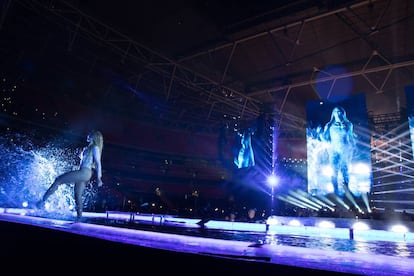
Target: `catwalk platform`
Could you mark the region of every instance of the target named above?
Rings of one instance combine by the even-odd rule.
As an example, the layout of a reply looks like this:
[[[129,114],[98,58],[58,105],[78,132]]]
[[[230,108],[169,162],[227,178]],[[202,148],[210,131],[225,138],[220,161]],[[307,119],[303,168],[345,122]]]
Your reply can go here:
[[[180,218],[175,216],[111,211],[100,213],[85,212],[83,222],[77,222],[70,218],[63,219],[40,216],[35,211],[28,209],[0,208],[0,226],[2,230],[1,249],[1,259],[4,267],[12,265],[16,273],[30,268],[24,265],[18,266],[6,260],[35,261],[48,266],[66,265],[59,270],[75,269],[79,263],[85,269],[96,272],[103,268],[116,269],[120,272],[135,271],[138,275],[145,271],[192,275],[211,273],[238,273],[244,275],[252,273],[266,273],[272,275],[287,273],[308,273],[313,272],[323,275],[343,274],[366,275],[414,275],[414,225],[412,221],[390,222],[351,219],[272,217],[262,223],[237,222]],[[53,272],[49,267],[41,270]],[[394,231],[389,227],[396,227]]]

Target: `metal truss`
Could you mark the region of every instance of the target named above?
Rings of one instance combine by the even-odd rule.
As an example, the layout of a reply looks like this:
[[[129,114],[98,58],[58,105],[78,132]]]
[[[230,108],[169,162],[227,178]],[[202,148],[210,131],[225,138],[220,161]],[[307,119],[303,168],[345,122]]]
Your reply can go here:
[[[165,84],[161,95],[168,101],[177,98],[185,98],[189,105],[193,104],[204,107],[200,112],[204,119],[219,122],[226,120],[250,120],[256,118],[262,113],[263,102],[260,97],[266,94],[284,93],[280,106],[274,108],[272,112],[275,116],[281,132],[293,136],[297,135],[297,131],[303,131],[306,121],[285,111],[285,104],[295,88],[304,87],[312,88],[318,83],[322,82],[329,83],[331,87],[338,81],[344,78],[360,76],[364,78],[377,93],[381,93],[391,74],[394,70],[414,65],[414,61],[390,62],[377,48],[373,49],[372,54],[361,69],[341,75],[327,75],[323,78],[315,80],[314,73],[322,70],[314,68],[309,80],[295,82],[283,85],[276,85],[247,92],[242,88],[234,88],[240,86],[229,73],[228,68],[232,61],[234,51],[242,44],[266,36],[273,37],[275,33],[294,28],[298,29],[295,41],[300,42],[304,25],[331,16],[336,16],[342,21],[369,45],[373,44],[368,35],[357,28],[355,23],[345,14],[356,9],[370,5],[375,1],[357,1],[351,4],[321,13],[317,12],[290,22],[284,22],[275,27],[234,40],[178,59],[168,57],[149,48],[83,12],[67,1],[61,0],[4,0],[0,25],[2,24],[8,9],[10,2],[14,2],[64,25],[70,33],[70,38],[68,42],[68,51],[72,49],[79,34],[107,47],[117,54],[121,63],[126,61],[137,64],[129,73],[128,80],[132,86],[138,86],[148,72],[157,74]],[[218,81],[189,66],[189,61],[227,48],[229,53],[225,68]],[[370,78],[368,74],[386,71],[386,75],[380,85],[376,85]],[[382,60],[384,65],[374,67],[371,62],[374,57]],[[291,61],[291,54],[284,56],[288,65]],[[179,113],[175,120],[174,124],[183,124],[177,121],[181,118]],[[172,89],[176,84],[186,89]],[[371,32],[378,31],[377,26],[373,26]],[[292,54],[295,50],[295,42],[292,48]]]

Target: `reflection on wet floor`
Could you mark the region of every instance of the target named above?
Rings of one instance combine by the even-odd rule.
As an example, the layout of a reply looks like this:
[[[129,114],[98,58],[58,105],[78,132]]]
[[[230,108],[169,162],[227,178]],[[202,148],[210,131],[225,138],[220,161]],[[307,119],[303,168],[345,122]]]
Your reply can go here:
[[[371,229],[359,230],[353,229],[351,237],[349,228],[337,228],[323,229],[315,226],[303,225],[311,223],[304,219],[301,226],[289,226],[289,218],[272,218],[280,222],[274,224],[200,220],[159,215],[116,212],[96,213],[85,213],[85,221],[80,223],[56,218],[39,217],[37,213],[8,210],[4,210],[0,215],[0,220],[22,223],[116,242],[165,250],[269,263],[356,274],[373,275],[414,275],[414,243],[412,225],[408,224],[407,232],[401,233],[385,230]],[[330,220],[330,222],[341,226],[352,222]],[[371,227],[384,228],[385,225],[371,225]],[[312,223],[320,223],[325,221],[315,219]]]
[[[135,222],[131,223],[123,221],[100,219],[91,219],[91,223],[136,229],[192,236],[227,240],[242,241],[261,244],[268,244],[312,248],[359,253],[363,253],[380,254],[392,256],[398,256],[410,258],[414,258],[414,242],[401,241],[401,240],[392,241],[355,239],[337,237],[333,234],[324,236],[307,236],[305,231],[294,235],[286,233],[286,230],[279,234],[278,231],[259,231],[249,230],[238,230],[210,229],[202,227],[187,227],[164,224],[151,224],[139,222]],[[378,235],[378,240],[382,237]]]

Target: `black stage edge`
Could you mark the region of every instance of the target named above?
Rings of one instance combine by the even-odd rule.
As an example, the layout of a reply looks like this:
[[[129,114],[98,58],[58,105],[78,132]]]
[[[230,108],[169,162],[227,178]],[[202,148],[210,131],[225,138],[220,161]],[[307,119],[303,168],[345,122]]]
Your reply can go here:
[[[0,252],[0,258],[3,269],[13,269],[14,274],[22,270],[28,272],[38,272],[43,274],[56,273],[56,267],[60,267],[59,271],[73,270],[80,272],[93,271],[140,272],[166,272],[176,275],[199,275],[207,273],[220,273],[216,275],[225,275],[222,273],[240,273],[244,275],[256,273],[266,273],[272,275],[280,275],[286,273],[317,273],[317,275],[345,275],[342,273],[279,265],[268,263],[264,260],[242,260],[235,258],[222,258],[204,255],[169,251],[114,242],[66,232],[23,224],[1,221],[0,226],[1,231]],[[25,264],[36,264],[34,267]]]

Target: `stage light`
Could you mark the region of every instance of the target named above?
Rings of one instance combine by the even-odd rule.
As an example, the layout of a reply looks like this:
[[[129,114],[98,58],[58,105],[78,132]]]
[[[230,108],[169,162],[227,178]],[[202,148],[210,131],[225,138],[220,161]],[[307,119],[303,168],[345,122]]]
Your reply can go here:
[[[322,221],[316,225],[320,228],[328,229],[328,228],[330,229],[335,228],[335,224],[333,222],[327,221]]]
[[[273,173],[267,178],[267,183],[272,187],[274,187],[278,185],[279,180],[277,176]]]
[[[298,191],[290,191],[289,193],[293,196],[297,198],[298,200],[302,202],[308,206],[312,206],[316,209],[314,210],[318,210],[323,207],[313,200],[313,197],[310,199],[308,194],[300,190],[296,190]]]
[[[278,185],[279,180],[275,175],[273,172],[267,179],[267,183],[269,184],[271,188],[271,192],[270,194],[271,198],[270,215],[272,215],[274,214],[275,206],[275,186]]]
[[[395,225],[391,227],[390,230],[390,231],[398,233],[405,233],[409,232],[408,228],[406,226],[402,225]]]
[[[368,193],[363,193],[361,196],[364,203],[366,207],[368,213],[371,213],[372,212],[369,202],[368,197]]]
[[[340,197],[336,196],[338,195],[333,195],[333,196],[336,200],[336,202],[340,204],[342,206],[344,207],[342,208],[349,210],[350,208],[350,206],[344,202],[344,200]]]
[[[279,221],[278,221],[276,216],[269,216],[267,220],[266,219],[266,224],[269,225],[278,225],[279,223]]]
[[[290,221],[289,221],[288,225],[291,226],[303,226],[303,224],[298,220],[292,220]]]
[[[308,204],[305,202],[294,197],[289,195],[285,196],[280,196],[280,195],[276,197],[281,200],[282,200],[291,204],[297,206],[301,208],[307,209],[311,209],[318,212],[319,208],[314,206],[315,205]]]
[[[353,229],[358,230],[368,230],[371,228],[368,225],[368,224],[361,222],[357,222],[353,224],[352,227]]]

